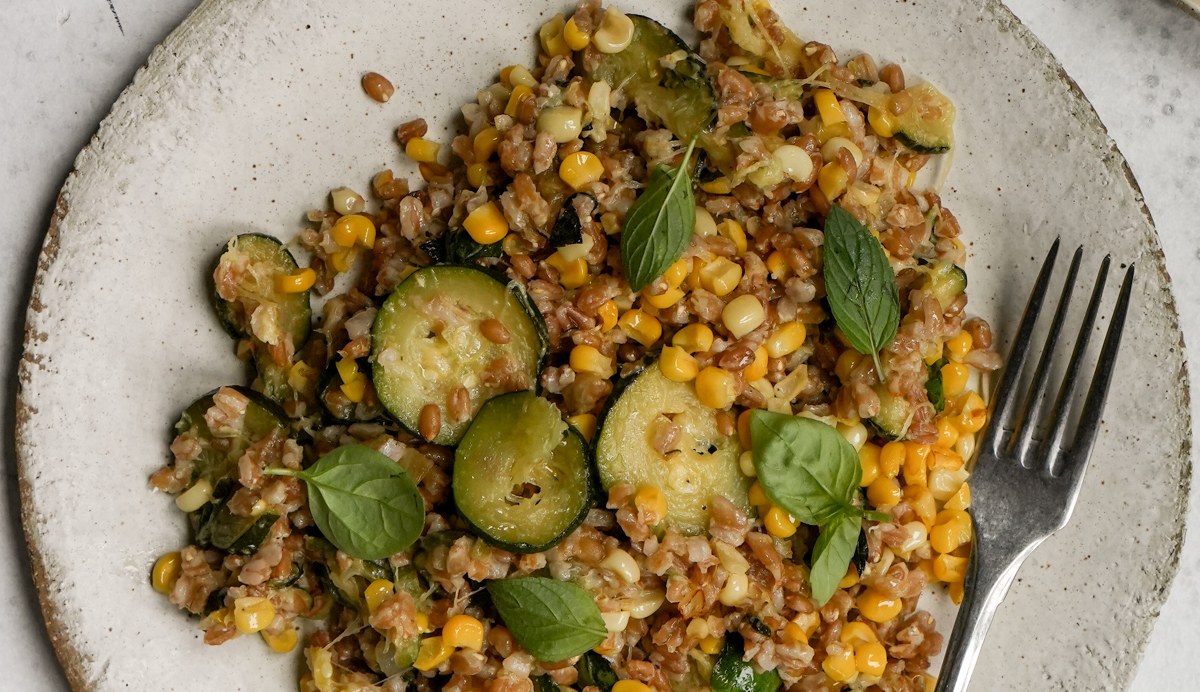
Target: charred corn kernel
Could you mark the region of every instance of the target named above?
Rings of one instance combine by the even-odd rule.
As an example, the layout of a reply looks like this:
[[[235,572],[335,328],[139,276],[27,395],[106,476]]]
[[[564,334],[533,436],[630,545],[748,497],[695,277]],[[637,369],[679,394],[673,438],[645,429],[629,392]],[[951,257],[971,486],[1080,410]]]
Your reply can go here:
[[[408,157],[416,161],[426,163],[436,163],[440,152],[441,144],[419,137],[414,137],[408,141],[405,147],[405,152]]]
[[[643,346],[648,347],[658,341],[662,333],[662,326],[658,319],[639,309],[631,309],[622,314],[618,321],[618,325],[626,335],[639,343]]]
[[[363,197],[351,189],[346,187],[342,187],[331,191],[331,200],[335,211],[342,215],[356,214],[362,211],[365,205]]]
[[[570,54],[571,50],[564,37],[565,23],[562,14],[557,14],[543,25],[539,31],[539,39],[543,52],[552,57]]]
[[[366,236],[368,226],[370,227],[372,239],[374,235],[374,223],[368,218],[359,214],[353,214],[340,217],[330,229],[331,236],[337,245],[348,248],[353,247],[359,239]]]
[[[778,326],[764,344],[769,356],[775,358],[781,358],[794,352],[802,346],[807,336],[805,324],[794,321]]]
[[[694,323],[688,325],[676,332],[672,339],[672,344],[689,353],[708,351],[713,345],[714,336],[712,331],[706,324]]]
[[[889,478],[894,478],[899,475],[901,469],[906,457],[906,448],[903,442],[893,441],[886,444],[880,449],[880,470],[883,475]]]
[[[938,436],[936,445],[944,449],[951,449],[957,441],[959,436],[959,431],[950,420],[947,416],[943,416],[938,418],[935,425]]]
[[[870,443],[865,443],[858,451],[858,455],[862,472],[862,477],[860,483],[860,487],[868,487],[880,476],[880,466],[881,448],[877,445]]]
[[[510,96],[505,109],[505,114],[511,117],[515,117],[521,104],[524,100],[533,96],[533,92],[531,88],[525,85],[515,85]]]
[[[152,587],[161,594],[170,594],[181,572],[181,555],[178,551],[162,555],[156,562],[152,570]]]
[[[838,123],[845,122],[845,116],[841,108],[836,95],[829,89],[823,88],[817,90],[814,95],[814,100],[823,123],[828,126]]]
[[[933,575],[937,580],[950,583],[964,580],[969,558],[959,557],[949,554],[939,554],[932,559]]]
[[[573,427],[589,442],[591,441],[595,431],[596,425],[596,417],[594,414],[586,413],[573,416],[567,418],[567,422]]]
[[[522,65],[513,65],[508,74],[508,80],[513,87],[520,85],[526,86],[533,89],[537,87],[538,83],[527,68]]]
[[[651,519],[651,525],[657,525],[665,516],[667,509],[667,504],[665,496],[657,486],[648,485],[638,488],[634,498],[634,505],[647,518],[654,517],[658,520]]]
[[[765,320],[766,314],[762,304],[757,297],[751,294],[744,294],[729,302],[722,311],[722,323],[734,337],[739,339],[759,327]]]
[[[893,136],[894,132],[894,124],[891,116],[886,110],[871,106],[868,112],[868,122],[877,135],[884,138],[889,138]]]
[[[947,470],[958,470],[962,468],[964,464],[963,459],[956,453],[938,446],[933,448],[927,460],[927,466],[930,471],[942,469]]]
[[[755,360],[743,370],[743,377],[746,382],[754,382],[763,378],[767,373],[769,362],[769,356],[766,348],[760,345],[755,351]]]
[[[986,405],[978,394],[972,391],[963,396],[963,401],[961,407],[961,412],[954,420],[956,426],[962,433],[975,433],[982,429],[986,421],[987,412]]]
[[[792,536],[796,533],[798,526],[798,521],[781,508],[773,505],[764,518],[764,524],[769,534],[779,538],[788,538]]]
[[[847,138],[843,137],[833,137],[823,144],[821,148],[821,153],[824,160],[831,162],[837,160],[840,150],[845,149],[850,152],[856,166],[861,165],[863,158],[863,152],[854,142]]]
[[[927,485],[927,462],[930,452],[930,446],[909,441],[905,443],[906,453],[903,468],[905,485]]]
[[[968,382],[969,372],[967,366],[961,363],[950,362],[943,366],[940,371],[942,380],[944,397],[951,398],[959,396],[965,389]]]
[[[955,453],[965,462],[971,458],[975,449],[976,440],[974,433],[967,432],[960,435],[954,447]]]
[[[369,612],[373,612],[386,600],[394,594],[394,583],[385,579],[378,579],[371,582],[364,591],[364,597]]]
[[[502,137],[497,128],[490,126],[477,133],[473,141],[472,146],[475,157],[475,162],[481,164],[486,162],[497,150]]]
[[[822,662],[822,669],[832,680],[838,683],[848,682],[857,676],[857,670],[853,648],[847,647],[840,647],[833,653],[828,654]]]
[[[733,219],[727,219],[718,224],[718,234],[729,240],[734,244],[739,255],[744,254],[748,247],[748,243],[745,231],[740,223]]]
[[[704,207],[696,206],[696,219],[694,231],[694,235],[704,237],[717,235],[718,231],[716,222],[710,213]]]
[[[859,421],[851,425],[847,425],[842,423],[837,424],[837,429],[844,439],[854,447],[856,451],[864,445],[869,436],[869,434],[864,424]]]
[[[740,574],[734,573],[727,576],[725,582],[718,595],[718,599],[722,604],[730,607],[734,607],[743,602],[749,593],[749,584],[747,574]]]
[[[671,288],[678,288],[687,277],[690,271],[690,264],[688,260],[684,259],[677,260],[663,273],[663,277]]]
[[[852,622],[847,622],[843,627],[839,636],[838,641],[856,647],[861,644],[869,643],[878,641],[877,636],[872,628],[868,625],[860,621],[854,621]]]
[[[265,630],[260,630],[260,635],[267,644],[274,652],[283,654],[291,652],[296,646],[298,642],[299,634],[296,628],[289,627],[279,634],[274,635]]]
[[[599,566],[609,569],[627,584],[637,583],[641,577],[640,568],[634,558],[625,550],[618,548],[610,551],[607,557],[601,562]]]
[[[771,277],[779,281],[784,281],[792,275],[793,271],[780,250],[774,250],[768,256],[765,263],[771,275]]]
[[[465,614],[459,614],[450,618],[442,628],[442,637],[445,644],[454,648],[463,649],[480,650],[483,644],[484,628],[480,620]]]
[[[614,372],[612,358],[603,354],[595,347],[585,344],[581,344],[576,346],[571,350],[569,360],[571,368],[577,372],[586,372],[593,373],[605,378],[611,377]]]
[[[875,508],[896,506],[902,499],[901,489],[891,478],[884,476],[875,479],[867,488],[867,495],[868,499]]]
[[[856,598],[856,605],[861,615],[867,619],[877,623],[883,623],[891,620],[901,613],[903,606],[901,599],[888,596],[872,588],[868,588]]]
[[[290,294],[303,292],[308,290],[314,285],[316,276],[315,271],[310,268],[306,268],[291,274],[276,276],[274,283],[275,290],[280,293]]]
[[[196,511],[210,501],[213,495],[213,487],[209,481],[202,478],[196,481],[191,487],[176,497],[175,502],[177,506],[181,511],[188,512]]]
[[[722,650],[724,643],[723,638],[718,638],[710,635],[706,637],[699,642],[699,647],[704,654],[713,655],[717,655]]]
[[[753,478],[757,476],[757,471],[754,463],[753,452],[749,451],[744,451],[739,457],[739,467],[744,476]]]
[[[838,162],[824,164],[818,176],[818,185],[822,193],[828,201],[832,202],[846,190],[849,176]]]
[[[936,522],[929,535],[930,546],[939,553],[951,553],[963,545],[971,542],[971,524],[969,516],[964,511],[948,510],[939,514]],[[950,518],[943,520],[943,515],[952,514]]]
[[[718,297],[722,297],[732,292],[738,285],[742,277],[742,266],[723,257],[710,262],[700,270],[700,279],[704,288]]]
[[[365,375],[360,373],[351,379],[342,383],[339,388],[345,396],[353,403],[360,403],[365,395],[369,380]]]
[[[537,122],[537,131],[549,133],[557,144],[569,142],[579,137],[583,128],[583,111],[579,108],[567,106],[561,106],[545,109],[539,114]]]
[[[848,381],[852,372],[858,365],[862,361],[865,356],[852,349],[847,349],[841,353],[835,365],[834,371],[836,376],[843,382]]]
[[[590,43],[591,39],[590,34],[584,32],[579,29],[573,17],[566,22],[563,31],[563,37],[566,43],[571,50],[576,51],[583,50]]]
[[[700,371],[696,378],[696,389],[697,395],[701,402],[714,409],[724,409],[731,406],[737,395],[734,378],[730,373],[717,367],[709,366]]]
[[[857,672],[874,677],[882,677],[887,664],[887,654],[884,646],[876,641],[856,645],[855,650],[855,660]]]
[[[632,41],[634,33],[634,26],[632,20],[626,15],[615,8],[610,6],[606,11],[592,37],[592,44],[602,53],[611,54],[620,52],[629,46]]]
[[[234,619],[237,630],[243,634],[251,634],[261,631],[270,625],[276,614],[276,610],[269,599],[261,597],[245,597],[234,600]]]
[[[748,493],[749,502],[756,507],[766,507],[773,506],[773,504],[766,494],[760,483],[756,481],[751,487]]]
[[[944,505],[945,509],[949,509],[962,511],[970,507],[971,501],[969,483],[964,483],[955,494],[946,501]]]
[[[659,360],[659,368],[667,378],[676,382],[687,382],[695,379],[699,371],[698,365],[694,357],[678,346],[667,346],[662,349]]]
[[[600,180],[604,172],[604,166],[600,160],[595,154],[585,151],[580,151],[567,155],[559,167],[559,177],[576,191],[589,184]]]
[[[507,220],[497,204],[493,201],[489,201],[470,212],[462,222],[463,227],[476,242],[482,244],[491,244],[502,240],[508,234],[509,228]]]
[[[414,663],[414,667],[421,671],[428,671],[434,669],[447,660],[453,655],[455,648],[447,643],[442,636],[425,637],[421,641],[417,657]]]
[[[652,294],[647,290],[642,293],[643,300],[655,308],[660,310],[668,308],[679,302],[684,296],[684,292],[678,288],[669,288],[666,292],[656,295]]]
[[[336,252],[329,256],[329,263],[337,273],[342,273],[349,272],[357,255],[356,250],[350,249],[340,251]]]
[[[945,346],[951,357],[960,359],[972,350],[973,346],[973,339],[970,333],[966,331],[960,331],[959,334],[949,339],[945,342]]]
[[[786,177],[797,182],[804,182],[809,180],[813,169],[812,159],[807,151],[798,146],[790,144],[784,144],[775,149],[771,154],[774,162],[783,172]]]
[[[904,488],[902,493],[904,498],[923,523],[930,527],[934,524],[937,512],[935,500],[928,488],[920,485],[909,485]]]
[[[860,576],[856,568],[851,564],[847,569],[846,573],[840,581],[837,588],[847,589],[858,584],[860,580]]]
[[[961,580],[950,584],[948,590],[953,603],[956,605],[961,605],[964,595],[964,582]],[[936,681],[931,685],[927,675],[926,686],[926,692],[933,692],[936,686]]]
[[[358,365],[356,360],[352,358],[342,358],[336,364],[336,369],[343,382],[348,382],[354,379],[359,373]]]
[[[477,189],[491,184],[490,176],[488,176],[486,164],[480,163],[474,163],[467,166],[467,179],[472,189]]]
[[[936,501],[946,502],[956,495],[969,475],[965,468],[956,469],[935,469],[930,471],[929,478],[929,489]]]

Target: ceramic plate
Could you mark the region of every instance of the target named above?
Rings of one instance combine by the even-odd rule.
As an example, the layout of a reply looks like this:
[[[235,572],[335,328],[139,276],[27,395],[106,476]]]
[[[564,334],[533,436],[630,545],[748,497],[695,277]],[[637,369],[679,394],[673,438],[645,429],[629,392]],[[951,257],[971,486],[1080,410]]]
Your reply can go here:
[[[1175,1],[1198,18],[1200,18],[1200,0],[1177,0]]]
[[[506,64],[532,61],[535,29],[566,3],[512,2],[504,12],[485,0],[441,4],[383,0],[330,3],[317,0],[207,0],[159,47],[115,105],[64,187],[44,248],[29,310],[17,429],[24,518],[45,618],[74,690],[153,692],[170,689],[294,690],[299,658],[273,654],[255,638],[207,648],[194,624],[150,588],[148,572],[156,556],[185,542],[185,521],[166,496],[150,491],[147,479],[167,458],[171,424],[187,402],[216,385],[243,381],[242,367],[206,301],[205,274],[216,249],[236,232],[259,231],[290,239],[331,188],[348,184],[363,190],[374,172],[387,167],[416,178],[394,141],[394,126],[417,115],[431,119],[431,136],[449,143],[463,105]],[[1071,248],[1082,243],[1089,275],[1104,253],[1139,266],[1135,303],[1101,437],[1073,522],[1039,549],[1024,567],[989,636],[972,689],[1117,690],[1127,686],[1175,570],[1190,472],[1188,394],[1183,345],[1159,243],[1129,170],[1088,103],[1046,49],[996,0],[950,0],[938,3],[820,2],[778,2],[783,19],[802,37],[832,44],[845,59],[863,49],[943,88],[959,106],[958,146],[945,195],[971,242],[971,311],[990,319],[1003,343],[1015,327],[1035,270],[1056,234]],[[685,0],[646,0],[636,8],[691,36]],[[391,76],[397,95],[383,107],[363,96],[358,77],[370,69]]]

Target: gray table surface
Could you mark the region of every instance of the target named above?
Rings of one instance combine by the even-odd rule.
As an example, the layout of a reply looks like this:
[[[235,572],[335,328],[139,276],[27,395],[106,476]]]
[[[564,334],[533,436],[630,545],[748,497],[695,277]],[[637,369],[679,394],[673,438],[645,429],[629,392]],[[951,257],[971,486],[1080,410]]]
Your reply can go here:
[[[12,403],[29,284],[56,194],[78,153],[147,55],[197,4],[196,0],[4,0],[0,21],[0,83],[0,189],[9,190],[13,203],[0,239],[0,255],[10,259],[0,275],[0,354],[3,358],[3,395],[0,399],[3,483],[0,499],[0,600],[5,606],[0,622],[0,687],[28,692],[64,692],[68,689],[45,634],[28,570],[28,560],[18,514]],[[1200,370],[1200,226],[1196,200],[1200,193],[1200,22],[1167,0],[1008,0],[1009,7],[1046,43],[1087,95],[1134,170],[1157,225],[1176,292],[1187,343],[1192,346],[1192,373]],[[1180,562],[1181,570],[1162,613],[1132,690],[1138,692],[1178,689],[1181,681],[1194,679],[1195,658],[1200,649],[1200,540],[1190,531]],[[1189,524],[1200,520],[1200,505],[1194,492]]]

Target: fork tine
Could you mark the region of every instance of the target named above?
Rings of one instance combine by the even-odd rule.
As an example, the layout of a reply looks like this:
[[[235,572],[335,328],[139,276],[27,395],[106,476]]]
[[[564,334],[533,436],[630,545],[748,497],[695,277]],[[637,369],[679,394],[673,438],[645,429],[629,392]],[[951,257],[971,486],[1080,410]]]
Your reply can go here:
[[[1039,451],[1041,458],[1045,459],[1047,471],[1053,476],[1056,472],[1057,453],[1061,446],[1069,417],[1070,402],[1085,353],[1087,349],[1101,300],[1104,292],[1111,260],[1110,256],[1105,256],[1098,272],[1092,295],[1085,313],[1067,369],[1052,411],[1050,427]]]
[[[1037,429],[1046,400],[1046,393],[1050,372],[1050,364],[1056,351],[1057,344],[1062,332],[1062,325],[1069,307],[1082,256],[1083,249],[1081,245],[1074,253],[1057,307],[1053,316],[1049,332],[1031,382],[1022,411],[1017,420],[1017,430],[1010,444],[1011,452],[1021,466],[1029,467],[1028,453],[1033,446],[1033,436]]]
[[[1004,429],[1010,428],[1014,415],[1017,385],[1031,339],[1042,305],[1060,244],[1060,238],[1056,238],[1045,259],[1028,301],[1011,349],[1002,379],[997,387],[993,404],[993,412],[984,437],[979,447],[995,456],[999,455]]]

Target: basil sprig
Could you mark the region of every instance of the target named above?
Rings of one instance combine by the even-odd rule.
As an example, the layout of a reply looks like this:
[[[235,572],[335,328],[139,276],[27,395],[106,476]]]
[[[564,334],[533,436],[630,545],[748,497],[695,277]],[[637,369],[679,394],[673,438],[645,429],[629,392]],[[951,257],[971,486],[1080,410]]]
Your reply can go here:
[[[890,515],[865,511],[853,503],[863,474],[857,452],[833,427],[816,420],[759,410],[754,410],[750,420],[752,447],[759,481],[770,500],[802,523],[823,527],[813,551],[810,579],[814,599],[823,606],[832,596],[845,573],[854,554],[863,517],[890,522]]]
[[[579,655],[596,647],[607,638],[608,632],[594,599],[589,592],[574,584],[548,578],[532,576],[491,581],[486,585],[492,601],[502,620],[516,640],[537,660],[548,663],[561,661]]]
[[[829,303],[836,322],[855,350],[871,356],[880,379],[884,377],[878,354],[895,337],[899,323],[899,297],[894,273],[878,240],[851,215],[839,206],[833,205],[825,224],[824,247],[824,276]]]
[[[419,538],[424,526],[425,505],[416,485],[405,470],[385,455],[364,445],[346,445],[333,450],[308,469],[298,471],[275,467],[265,469],[264,474],[293,476],[307,483],[309,507],[314,520],[324,536],[339,549],[352,557],[367,560],[384,559],[409,547]]]
[[[622,260],[627,280],[632,290],[639,291],[661,274],[680,257],[691,241],[695,226],[695,203],[692,182],[687,166],[696,142],[694,137],[689,143],[682,162],[677,168],[660,164],[655,167],[645,188],[630,208],[625,220],[620,246]]]

